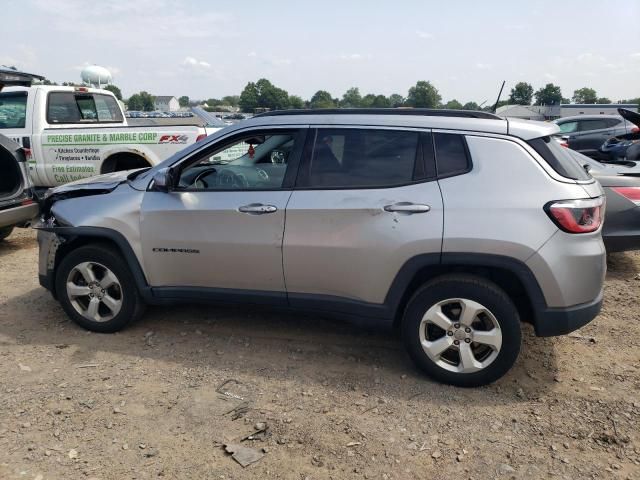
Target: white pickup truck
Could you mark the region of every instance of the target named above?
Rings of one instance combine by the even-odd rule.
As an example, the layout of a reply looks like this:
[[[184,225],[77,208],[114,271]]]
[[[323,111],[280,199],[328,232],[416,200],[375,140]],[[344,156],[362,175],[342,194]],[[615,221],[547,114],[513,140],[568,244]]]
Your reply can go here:
[[[14,140],[25,149],[31,179],[36,187],[50,187],[99,174],[155,165],[169,156],[219,129],[194,125],[132,126],[128,125],[118,101],[110,91],[85,87],[75,87],[35,85],[27,87],[8,87],[0,92],[0,133]]]

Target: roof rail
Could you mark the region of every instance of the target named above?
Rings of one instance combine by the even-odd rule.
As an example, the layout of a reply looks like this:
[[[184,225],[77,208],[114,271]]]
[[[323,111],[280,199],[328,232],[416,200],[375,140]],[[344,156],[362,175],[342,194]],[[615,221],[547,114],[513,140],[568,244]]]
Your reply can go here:
[[[292,115],[385,115],[429,116],[454,117],[458,117],[505,120],[503,118],[489,112],[466,110],[440,109],[414,108],[335,108],[331,109],[302,109],[278,110],[261,113],[253,116],[255,117],[277,116]]]

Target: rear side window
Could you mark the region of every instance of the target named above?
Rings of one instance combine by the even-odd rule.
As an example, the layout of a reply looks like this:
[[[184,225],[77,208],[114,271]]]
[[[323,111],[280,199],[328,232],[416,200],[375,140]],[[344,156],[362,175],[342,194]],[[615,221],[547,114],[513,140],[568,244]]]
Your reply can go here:
[[[441,178],[460,174],[468,172],[471,168],[471,164],[470,157],[464,136],[458,134],[438,133],[434,133],[433,136],[438,177]]]
[[[419,133],[406,131],[369,129],[317,129],[311,159],[302,175],[302,187],[346,188],[389,187],[414,182],[414,174],[419,142]]]
[[[623,123],[623,119],[622,119],[608,118],[610,119],[605,119],[605,121],[607,128],[614,127],[615,127],[622,124]]]
[[[80,123],[107,123],[122,122],[123,120],[120,109],[114,98],[108,95],[96,94],[77,94],[73,92],[51,92],[48,97],[47,116],[47,122],[51,124]]]
[[[27,92],[6,92],[4,93],[0,93],[0,129],[19,128],[25,128],[26,117]]]
[[[580,123],[580,131],[590,131],[603,129],[608,128],[608,125],[606,119],[595,119],[593,120],[582,120],[578,123]]]
[[[591,177],[577,161],[575,161],[568,149],[562,146],[558,141],[551,137],[546,136],[534,139],[527,142],[557,173],[564,177],[576,180],[589,180]]]

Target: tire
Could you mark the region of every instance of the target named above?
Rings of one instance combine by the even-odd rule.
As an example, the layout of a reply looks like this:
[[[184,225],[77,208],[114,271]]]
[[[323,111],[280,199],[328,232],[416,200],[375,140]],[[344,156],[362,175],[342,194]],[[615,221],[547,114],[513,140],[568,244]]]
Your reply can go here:
[[[0,241],[4,240],[5,239],[11,234],[14,228],[14,226],[7,226],[9,227],[4,227],[0,228]]]
[[[64,257],[56,271],[55,285],[57,296],[64,310],[71,319],[82,327],[95,332],[110,333],[118,331],[141,316],[144,310],[144,304],[139,293],[132,274],[124,259],[116,250],[106,245],[93,244],[80,247]]]
[[[521,342],[521,326],[518,311],[504,291],[490,281],[471,275],[453,274],[436,278],[418,289],[407,304],[402,322],[402,338],[409,355],[418,367],[436,381],[460,387],[475,387],[490,384],[503,376],[514,364],[519,354]],[[467,317],[462,315],[469,308]]]

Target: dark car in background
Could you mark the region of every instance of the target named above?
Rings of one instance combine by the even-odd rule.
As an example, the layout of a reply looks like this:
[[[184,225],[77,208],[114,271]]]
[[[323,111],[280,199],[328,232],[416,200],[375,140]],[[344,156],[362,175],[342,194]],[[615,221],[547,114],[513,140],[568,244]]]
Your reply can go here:
[[[0,134],[0,241],[9,236],[15,226],[25,226],[39,213],[39,207],[33,191],[26,164],[26,158],[27,150],[12,140]],[[15,70],[11,68],[0,67],[0,91],[6,86],[29,86],[34,79],[42,79],[43,77]],[[11,122],[13,116],[21,114],[15,109],[26,108],[9,101],[1,100],[0,105],[0,125]]]
[[[614,162],[621,160],[627,160],[640,161],[640,114],[621,108],[617,110],[623,118],[629,123],[634,124],[630,132],[614,136],[606,140],[599,151],[602,160]]]
[[[622,116],[612,115],[581,115],[569,117],[561,118],[554,121],[560,128],[564,140],[566,140],[568,147],[590,157],[605,160],[599,152],[604,142],[610,138],[633,133],[638,131],[638,126],[625,120]]]
[[[602,186],[606,195],[606,210],[602,233],[607,252],[617,252],[640,249],[640,164],[633,161],[626,161],[615,164],[605,164],[574,151],[568,150],[572,155]]]

